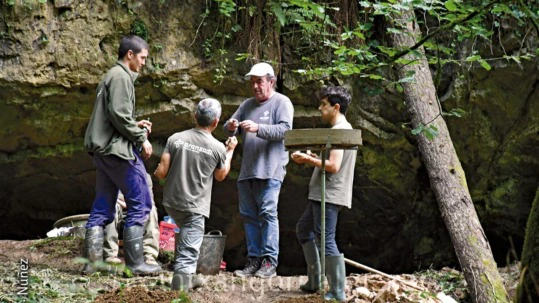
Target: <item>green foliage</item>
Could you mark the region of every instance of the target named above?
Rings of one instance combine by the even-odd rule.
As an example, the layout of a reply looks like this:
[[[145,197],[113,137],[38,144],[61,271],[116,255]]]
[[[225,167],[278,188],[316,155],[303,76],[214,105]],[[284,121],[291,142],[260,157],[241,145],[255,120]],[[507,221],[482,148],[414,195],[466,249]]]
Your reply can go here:
[[[172,264],[174,261],[174,253],[175,252],[171,251],[160,250],[158,256],[158,261],[165,265],[170,264]]]
[[[154,51],[159,52],[161,52],[163,49],[163,45],[159,43],[154,44],[152,45],[154,50]]]
[[[130,269],[122,263],[117,264],[113,263],[107,263],[103,261],[98,261],[92,262],[88,259],[83,257],[77,257],[73,259],[73,263],[88,265],[96,271],[90,275],[93,276],[98,276],[111,274],[114,275],[122,275],[127,278],[131,278],[135,276]]]
[[[482,59],[480,55],[473,55],[467,58],[466,57],[466,62],[473,62],[477,61],[484,69],[489,70],[491,69],[491,66],[483,59]]]
[[[206,10],[200,15],[202,20],[199,27],[209,24],[205,21],[215,12],[212,5],[217,4],[217,24],[214,32],[210,35],[206,35],[202,45],[203,52],[206,59],[216,61],[216,65],[214,77],[214,82],[221,82],[225,76],[231,55],[227,48],[228,44],[233,41],[237,41],[239,34],[246,30],[240,25],[245,23],[250,24],[256,19],[261,20],[263,15],[274,18],[275,22],[261,21],[265,23],[274,24],[274,31],[286,37],[297,37],[299,45],[292,48],[295,54],[317,55],[323,41],[319,37],[331,34],[326,30],[326,26],[336,27],[326,15],[327,8],[323,5],[307,0],[297,0],[285,1],[269,0],[264,2],[264,12],[260,13],[259,2],[250,0],[238,4],[231,0],[213,0],[207,2]],[[251,59],[261,60],[258,49],[260,41],[248,41],[251,53],[241,53],[236,56],[236,61]],[[270,30],[256,27],[247,29],[256,37],[261,33]],[[261,41],[265,37],[259,37]]]
[[[214,0],[218,5],[218,9],[220,14],[223,15],[227,17],[231,17],[233,12],[235,12],[236,9],[236,5],[234,1],[232,0]]]
[[[456,109],[451,109],[451,111],[447,112],[443,112],[442,115],[451,117],[452,116],[460,118],[461,117],[465,115],[466,113],[467,112],[462,109],[458,108],[454,108]]]
[[[28,10],[31,10],[35,8],[35,5],[44,4],[48,3],[47,2],[47,0],[6,0],[6,4],[9,6],[16,6],[18,2],[21,6],[22,6]]]
[[[146,41],[148,41],[149,37],[149,33],[147,27],[143,21],[138,19],[136,20],[135,20],[131,28],[131,34],[137,35],[138,36]]]
[[[287,66],[308,79],[325,81],[330,78],[341,78],[354,76],[379,82],[380,87],[393,88],[400,92],[404,92],[403,85],[414,81],[414,75],[408,75],[402,79],[386,79],[387,71],[395,64],[403,65],[414,64],[425,58],[436,72],[434,80],[436,85],[441,82],[441,70],[449,66],[457,68],[481,67],[488,72],[493,68],[491,64],[497,60],[505,60],[519,63],[539,56],[538,47],[525,47],[523,43],[531,30],[539,31],[539,5],[520,0],[514,1],[411,0],[407,1],[395,1],[366,0],[358,2],[357,13],[341,13],[341,2],[318,0],[272,0],[260,1],[248,0],[240,2],[229,0],[213,0],[206,3],[217,4],[218,24],[212,36],[207,36],[202,45],[204,54],[207,59],[216,61],[215,81],[219,82],[225,77],[230,55],[227,46],[230,41],[237,41],[241,28],[240,24],[249,23],[259,11],[258,5],[264,4],[264,20],[271,19],[276,33],[290,44],[291,57]],[[387,36],[406,33],[409,21],[413,21],[420,26],[424,37],[417,37],[417,44],[407,49],[398,49],[386,43]],[[506,52],[500,38],[508,24],[514,25],[510,30],[515,37],[522,40],[519,51],[511,50],[510,54]],[[431,121],[417,126],[411,133],[418,134],[422,133],[431,140],[439,134],[435,126],[430,125]],[[260,60],[258,49],[250,49],[235,56],[238,61],[255,59]],[[416,20],[399,20],[399,16],[413,9],[418,16]],[[213,12],[211,4],[207,6],[202,18],[201,26]],[[440,115],[460,117],[463,113],[457,109],[443,114],[440,107]],[[265,38],[254,35],[248,45],[262,44]],[[493,56],[492,48],[498,49],[504,54]],[[240,19],[241,11],[248,20]],[[373,90],[369,93],[379,93],[381,90]]]
[[[171,301],[171,303],[191,303],[192,301],[188,294],[189,293],[187,293],[183,291],[179,291],[179,297]]]
[[[486,47],[491,48],[498,43],[501,50],[505,50],[499,39],[502,23],[511,24],[516,21],[519,26],[511,29],[517,37],[524,39],[526,33],[534,29],[539,32],[537,25],[538,16],[532,11],[537,11],[539,5],[530,6],[523,2],[499,3],[484,1],[479,2],[465,1],[447,1],[435,0],[429,1],[414,0],[410,1],[361,1],[360,22],[340,35],[320,35],[325,39],[318,52],[324,54],[329,47],[332,51],[329,57],[322,61],[312,57],[304,61],[306,67],[297,71],[314,79],[322,79],[330,76],[345,77],[356,75],[383,83],[389,82],[388,86],[393,86],[400,92],[404,91],[401,84],[414,81],[413,75],[394,81],[390,81],[382,76],[381,70],[390,67],[395,63],[403,65],[415,64],[416,60],[424,58],[440,73],[444,65],[469,66],[479,65],[487,71],[492,69],[490,62],[502,59],[518,62],[530,59],[537,56],[536,48],[522,48],[514,55],[505,54],[501,57],[487,58],[481,49]],[[411,48],[403,50],[394,48],[382,42],[384,36],[402,33],[407,25],[396,19],[402,12],[413,9],[418,10],[418,19],[414,21],[421,26],[425,36],[417,38],[418,44]],[[417,134],[424,133],[427,138],[432,139],[438,135],[438,130],[428,122],[417,127],[412,133]],[[375,32],[376,18],[383,18],[386,25],[382,32]],[[462,113],[458,111],[452,111],[448,114],[459,118]],[[324,31],[329,32],[331,21],[324,25]],[[418,52],[419,46],[423,46],[426,53]],[[302,34],[309,35],[309,30],[302,29]],[[327,14],[323,20],[331,20],[331,15]],[[440,82],[440,75],[436,75],[436,82]],[[443,35],[443,39],[437,38]]]
[[[431,269],[418,273],[418,275],[423,276],[425,279],[434,281],[438,286],[440,291],[446,294],[451,294],[458,290],[461,291],[465,291],[464,286],[465,282],[464,277],[461,273],[455,270],[448,269],[444,269],[440,271],[436,271]]]
[[[153,67],[154,67],[155,72],[160,72],[162,69],[159,62],[155,62]],[[154,87],[160,87],[160,84],[159,86],[155,86],[155,85],[154,83]]]
[[[339,11],[339,7],[333,7],[326,4],[321,4],[314,1],[300,0],[294,1],[269,1],[269,6],[268,13],[275,15],[279,26],[278,30],[281,36],[288,41],[294,41],[297,45],[292,45],[291,49],[294,55],[302,60],[301,64],[307,67],[314,63],[324,61],[332,50],[324,46],[324,44],[331,43],[333,39],[329,37],[338,35],[339,31],[333,20],[329,16],[333,13]],[[354,33],[348,33],[350,36]],[[302,70],[306,72],[307,68]]]
[[[432,141],[432,140],[439,135],[438,129],[435,125],[431,124],[430,123],[427,127],[421,123],[418,126],[410,131],[414,135],[418,135],[422,133],[423,133],[428,140]]]
[[[64,240],[71,240],[75,239],[74,237],[70,236],[64,236],[60,237],[50,237],[42,239],[39,240],[32,244],[29,248],[32,251],[36,250],[36,249],[48,246],[56,242]]]
[[[420,42],[427,51],[426,55],[429,63],[435,65],[439,68],[447,64],[478,64],[487,70],[491,69],[489,62],[498,58],[483,59],[478,53],[478,46],[481,41],[488,45],[496,43],[498,38],[496,33],[500,31],[500,24],[507,19],[516,19],[522,26],[526,25],[525,20],[531,18],[536,20],[537,16],[527,7],[513,3],[512,5],[483,2],[482,6],[476,2],[458,1],[443,1],[439,0],[425,1],[416,0],[403,2],[397,1],[360,1],[361,10],[358,19],[362,22],[356,22],[352,28],[342,28],[342,33],[336,34],[334,16],[329,11],[338,11],[338,7],[331,7],[323,1],[290,0],[286,1],[267,1],[268,11],[273,16],[281,28],[282,35],[295,37],[297,42],[292,48],[305,66],[297,71],[312,78],[322,78],[332,75],[347,76],[369,74],[389,66],[393,63],[408,64],[413,60],[402,58],[403,52],[421,59],[424,55],[415,49],[401,50],[389,47],[378,41],[373,30],[376,17],[382,16],[390,26],[385,27],[385,34],[394,34],[401,33],[406,25],[398,22],[394,17],[406,10],[417,9],[424,11],[424,19],[415,21],[424,27],[424,32],[433,32],[446,35],[446,41],[454,41],[449,45],[441,45],[434,35]],[[467,60],[461,61],[456,57],[455,50],[459,44],[472,41],[472,48]],[[510,60],[528,59],[537,55],[533,50],[509,58],[506,53],[503,58]],[[528,29],[524,28],[518,31],[521,36]],[[242,53],[238,59],[249,58]]]
[[[211,35],[206,36],[202,44],[203,52],[205,58],[210,61],[213,60],[217,63],[217,67],[215,68],[214,83],[220,83],[224,78],[226,74],[229,61],[228,54],[227,45],[232,39],[234,35],[242,30],[241,26],[235,22],[234,15],[238,8],[233,0],[215,0],[211,1],[207,1],[205,10],[200,16],[202,20],[199,26],[199,30],[202,26],[207,25],[206,20],[211,14],[212,1],[217,4],[218,17],[216,29]]]

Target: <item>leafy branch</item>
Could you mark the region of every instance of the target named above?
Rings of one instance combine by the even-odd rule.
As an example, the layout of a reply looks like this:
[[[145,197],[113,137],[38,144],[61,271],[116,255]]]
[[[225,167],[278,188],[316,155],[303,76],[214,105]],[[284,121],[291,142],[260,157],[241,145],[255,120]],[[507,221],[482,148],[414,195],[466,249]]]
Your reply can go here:
[[[472,66],[477,63],[486,70],[491,70],[490,60],[510,60],[520,63],[520,59],[530,59],[539,55],[539,51],[522,47],[532,25],[539,32],[536,12],[537,6],[527,6],[524,0],[505,1],[495,0],[477,2],[432,0],[428,1],[418,0],[403,1],[389,0],[385,1],[365,0],[347,4],[318,0],[246,0],[242,2],[243,7],[234,7],[239,11],[243,9],[250,12],[243,18],[259,18],[250,8],[264,6],[264,22],[252,22],[259,19],[238,20],[230,14],[232,6],[220,6],[230,4],[233,0],[210,0],[219,3],[219,16],[232,23],[271,24],[274,32],[283,40],[288,50],[285,67],[315,80],[326,81],[330,79],[338,80],[340,76],[346,77],[357,76],[380,83],[385,88],[394,86],[399,92],[403,91],[402,83],[415,81],[414,75],[409,75],[396,81],[385,79],[384,72],[395,63],[402,65],[414,64],[422,58],[426,58],[429,64],[436,67],[435,83],[440,83],[443,67],[449,64],[468,64]],[[503,56],[496,58],[484,58],[475,48],[477,41],[484,40],[492,47],[492,41],[497,27],[499,39],[503,29],[500,24],[504,20],[517,20],[517,26],[514,30],[517,35],[522,35],[521,30],[525,31],[520,50],[516,53],[509,55],[500,39],[499,46],[503,51]],[[404,49],[388,46],[385,39],[388,34],[403,34],[406,24],[398,24],[396,17],[406,10],[423,11],[424,20],[404,20],[407,24],[411,21],[418,26],[423,26],[428,30],[413,45]],[[252,52],[251,45],[258,47],[264,44],[266,38],[259,35],[262,30],[255,28],[256,34],[250,36],[248,52],[242,52],[236,55],[236,60],[260,59],[258,49]],[[432,120],[444,115],[458,117],[465,113],[460,109],[454,109],[444,113],[438,97],[439,114]],[[224,43],[217,49],[212,45],[206,44],[205,48],[223,57]],[[471,43],[472,48],[464,53],[454,50],[467,43]],[[219,18],[219,31],[225,31],[224,22]],[[390,26],[380,27],[381,16]],[[430,128],[431,120],[423,129],[430,129],[432,135],[437,130]],[[430,27],[428,23],[438,20],[436,28]],[[347,5],[357,5],[353,13]],[[372,91],[380,93],[383,89],[376,89]],[[272,27],[266,27],[263,31],[269,31]],[[233,33],[225,39],[231,39]],[[426,52],[418,51],[422,47]],[[523,20],[531,20],[528,24]],[[413,58],[405,58],[411,54]],[[226,66],[218,70],[222,72]],[[493,17],[492,23],[487,22]]]
[[[527,4],[525,4],[523,0],[519,0],[520,3],[522,7],[526,10],[530,17],[528,19],[531,21],[535,28],[538,35],[539,35],[539,25],[537,21],[535,20],[539,19],[539,17],[531,10]]]
[[[499,0],[495,0],[484,5],[479,8],[466,16],[454,20],[447,24],[440,27],[436,30],[428,34],[419,40],[416,44],[405,50],[403,50],[393,56],[387,61],[384,63],[388,64],[392,63],[396,61],[400,58],[416,50],[426,42],[430,40],[434,37],[443,32],[453,29],[456,25],[464,23],[472,19],[478,15],[486,12],[488,8],[501,1]]]

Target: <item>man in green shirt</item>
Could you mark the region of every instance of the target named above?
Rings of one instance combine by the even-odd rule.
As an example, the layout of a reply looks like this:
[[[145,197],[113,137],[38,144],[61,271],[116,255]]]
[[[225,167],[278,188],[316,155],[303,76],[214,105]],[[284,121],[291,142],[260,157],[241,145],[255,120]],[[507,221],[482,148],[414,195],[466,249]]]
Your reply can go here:
[[[84,255],[91,262],[83,268],[83,274],[91,274],[97,270],[91,265],[103,260],[103,227],[113,221],[115,214],[115,206],[119,191],[123,192],[128,210],[126,215],[123,239],[126,265],[135,275],[153,274],[162,270],[159,266],[145,264],[143,256],[143,230],[152,206],[151,196],[148,187],[143,159],[148,159],[152,153],[152,146],[146,137],[151,131],[152,124],[148,120],[135,121],[135,93],[134,82],[148,55],[148,44],[141,38],[133,35],[122,38],[118,52],[118,60],[115,66],[110,69],[98,86],[95,106],[85,135],[84,144],[91,156],[96,167],[96,194],[86,228]]]

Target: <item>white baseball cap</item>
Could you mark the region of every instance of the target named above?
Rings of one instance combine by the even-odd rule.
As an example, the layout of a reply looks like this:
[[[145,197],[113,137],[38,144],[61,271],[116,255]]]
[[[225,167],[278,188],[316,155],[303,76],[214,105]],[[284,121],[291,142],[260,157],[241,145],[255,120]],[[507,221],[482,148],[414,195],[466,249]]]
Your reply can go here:
[[[269,63],[261,62],[263,63],[258,63],[252,66],[250,72],[245,75],[245,80],[249,80],[251,76],[256,76],[260,77],[268,75],[274,76],[274,71],[271,65],[267,64]]]

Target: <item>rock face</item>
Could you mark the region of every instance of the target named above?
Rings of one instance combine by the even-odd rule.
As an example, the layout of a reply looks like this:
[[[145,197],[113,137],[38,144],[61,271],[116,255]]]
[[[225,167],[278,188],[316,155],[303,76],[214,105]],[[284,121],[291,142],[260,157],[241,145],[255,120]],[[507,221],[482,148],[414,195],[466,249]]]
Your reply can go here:
[[[191,111],[201,98],[214,97],[223,102],[223,122],[251,92],[241,76],[249,70],[250,63],[234,63],[221,83],[213,83],[213,65],[203,60],[201,47],[196,38],[201,14],[205,9],[203,1],[86,1],[55,0],[44,3],[37,1],[0,5],[0,118],[2,122],[0,152],[0,237],[17,239],[43,237],[55,221],[69,215],[88,213],[94,197],[95,171],[91,159],[82,148],[85,129],[92,110],[97,85],[103,75],[116,60],[116,50],[120,37],[132,31],[145,37],[152,46],[147,66],[137,81],[137,113],[140,118],[150,117],[155,126],[150,138],[157,153],[146,164],[148,171],[153,173],[168,135],[192,127]],[[362,88],[363,83],[352,82],[354,101],[347,118],[356,128],[362,129],[364,146],[359,148],[355,174],[353,209],[342,211],[337,234],[338,245],[348,258],[386,272],[409,271],[428,266],[456,265],[453,249],[444,226],[413,136],[400,126],[408,121],[400,97],[390,92],[371,98]],[[527,217],[539,177],[539,101],[538,60],[521,64],[497,63],[491,71],[473,70],[463,79],[449,76],[442,100],[444,110],[459,107],[469,113],[461,119],[447,118],[452,138],[467,175],[468,185],[498,262],[504,263],[508,252],[520,249]],[[304,272],[303,255],[295,237],[295,224],[305,206],[311,169],[291,163],[281,193],[279,206],[281,233],[280,270],[282,274]],[[241,161],[241,151],[233,160],[233,171],[225,181],[214,185],[211,218],[207,220],[207,230],[218,229],[228,236],[224,258],[230,269],[243,266],[245,251],[243,228],[238,211],[236,180]],[[299,81],[291,71],[282,70],[280,90],[291,98],[295,107],[294,128],[320,127],[315,95],[317,84]],[[153,180],[157,206],[161,206],[162,188]],[[224,136],[219,129],[214,136],[224,141]]]

